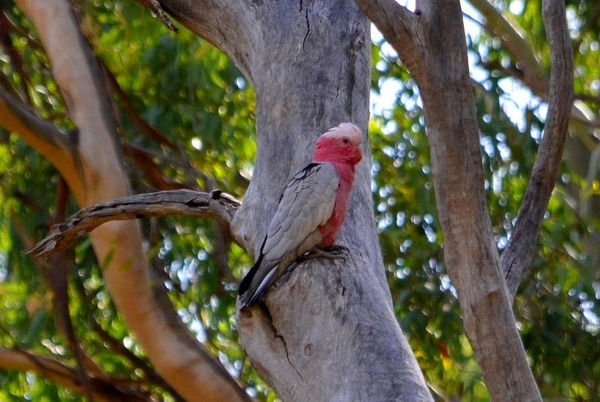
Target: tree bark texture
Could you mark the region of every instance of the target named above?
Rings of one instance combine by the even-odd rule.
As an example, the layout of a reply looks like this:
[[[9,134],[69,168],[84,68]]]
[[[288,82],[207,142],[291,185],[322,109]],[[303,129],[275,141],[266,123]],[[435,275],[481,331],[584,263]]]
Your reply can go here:
[[[424,79],[415,78],[421,91],[430,146],[437,209],[444,236],[444,256],[448,272],[459,297],[465,329],[483,373],[492,401],[542,401],[525,355],[511,307],[511,303],[502,272],[487,208],[479,137],[474,103],[467,64],[467,52],[458,1],[443,5],[439,2],[423,8],[422,19],[429,19],[421,31],[427,39],[427,51],[423,52]]]
[[[12,116],[22,124],[12,123],[13,128],[21,128],[24,138],[53,162],[63,175],[80,206],[86,206],[106,200],[129,195],[129,184],[123,169],[114,124],[110,110],[110,96],[106,91],[99,65],[81,32],[66,0],[21,0],[16,2],[33,22],[39,32],[41,40],[53,66],[53,72],[79,133],[76,140],[57,142],[69,145],[57,146],[34,131],[36,127],[28,123],[36,120],[26,113]],[[157,290],[153,288],[146,257],[142,248],[141,234],[136,221],[107,222],[90,234],[95,252],[116,305],[159,373],[187,400],[225,401],[241,401],[250,399],[223,367],[194,337],[177,318],[172,306],[164,304],[155,297]],[[4,97],[3,107],[10,98]]]
[[[195,32],[219,47],[231,57],[254,86],[257,94],[257,131],[258,151],[253,178],[242,205],[234,217],[232,228],[235,235],[256,255],[276,208],[280,194],[291,176],[310,161],[317,137],[328,129],[346,121],[356,124],[366,133],[369,106],[370,68],[369,22],[352,1],[329,2],[325,1],[256,1],[252,2],[206,1],[201,6],[187,0],[165,0],[160,2],[164,9]],[[372,209],[369,141],[365,134],[364,161],[359,164],[348,215],[337,242],[351,250],[343,261],[313,261],[302,264],[266,296],[266,305],[252,308],[237,317],[242,345],[259,374],[274,388],[284,401],[366,401],[389,400],[419,401],[431,399],[418,365],[396,321],[383,267]]]
[[[444,236],[444,257],[448,273],[457,292],[462,311],[465,330],[480,365],[492,401],[542,401],[526,358],[511,307],[511,301],[500,266],[485,197],[483,168],[473,95],[469,75],[461,9],[458,1],[431,0],[418,2],[418,13],[412,13],[392,0],[356,0],[362,9],[378,27],[397,52],[417,82],[423,102],[432,163],[432,170],[438,215]]]

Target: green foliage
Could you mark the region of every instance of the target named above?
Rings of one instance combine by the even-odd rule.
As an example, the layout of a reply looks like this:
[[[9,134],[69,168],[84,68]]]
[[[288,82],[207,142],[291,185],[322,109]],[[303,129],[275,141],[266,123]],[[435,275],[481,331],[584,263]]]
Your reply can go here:
[[[241,199],[251,176],[255,151],[254,130],[255,97],[247,81],[222,53],[182,28],[179,34],[171,33],[136,2],[117,0],[109,2],[91,1],[79,4],[82,27],[99,58],[114,76],[120,90],[113,90],[126,164],[135,192],[162,190],[167,183],[209,190],[218,187]],[[458,302],[444,264],[442,234],[437,220],[425,123],[417,86],[386,43],[376,38],[373,48],[372,90],[387,106],[376,106],[369,127],[373,158],[373,196],[384,261],[396,313],[434,394],[440,399],[487,400],[487,392],[464,332]],[[545,399],[589,400],[600,393],[599,290],[598,267],[592,266],[584,239],[597,222],[581,219],[575,207],[571,184],[585,181],[565,166],[548,210],[530,270],[515,300],[515,314],[535,375]],[[56,359],[75,368],[74,353],[53,322],[52,294],[40,273],[44,265],[22,254],[32,241],[39,239],[58,216],[76,211],[77,207],[71,200],[62,212],[56,202],[62,183],[57,171],[16,136],[0,128],[0,332],[0,347],[17,348]],[[162,280],[180,317],[232,373],[246,384],[249,393],[269,402],[277,399],[273,392],[258,378],[240,348],[234,321],[236,280],[253,264],[249,256],[229,240],[228,233],[216,223],[183,217],[146,220],[142,224],[155,276]],[[509,75],[511,56],[498,40],[484,33],[470,33],[468,44],[474,66],[474,90],[479,122],[489,208],[499,250],[506,247],[536,154],[547,105],[535,97],[524,103],[521,98],[531,96]],[[87,353],[104,371],[117,378],[147,380],[149,363],[123,323],[103,282],[101,265],[95,260],[90,243],[83,238],[68,254],[70,312],[77,336]],[[6,48],[0,46],[0,75],[25,102],[30,102],[38,114],[66,131],[74,129],[39,42],[21,34],[33,31],[30,24],[10,1],[1,6],[21,30],[11,30],[11,42],[22,60],[23,74],[6,55]],[[575,84],[577,93],[598,97],[600,71],[597,6],[592,2],[568,2],[577,69]],[[0,400],[79,400],[80,396],[38,375],[0,370]],[[494,1],[504,14],[522,26],[535,54],[546,69],[550,64],[540,12],[540,0],[526,2]],[[163,184],[150,177],[128,147],[143,148],[166,180]],[[173,400],[169,388],[150,380],[148,392],[160,399]],[[137,122],[138,114],[154,128],[149,131]],[[396,88],[395,99],[389,100],[389,88]]]

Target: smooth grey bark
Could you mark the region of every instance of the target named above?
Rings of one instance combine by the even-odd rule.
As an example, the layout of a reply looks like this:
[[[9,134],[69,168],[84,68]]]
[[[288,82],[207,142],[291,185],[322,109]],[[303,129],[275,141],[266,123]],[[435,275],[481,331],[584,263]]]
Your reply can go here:
[[[120,220],[128,220],[176,214],[181,214],[203,218],[211,218],[229,224],[240,204],[237,200],[229,195],[218,190],[208,193],[184,189],[136,195],[115,199],[83,208],[71,216],[62,223],[53,225],[46,237],[25,253],[40,257],[48,257],[70,246],[75,240],[106,222]]]
[[[395,317],[382,262],[373,213],[370,186],[370,154],[367,133],[370,79],[370,49],[369,22],[352,1],[291,1],[269,2],[206,1],[201,4],[184,0],[162,0],[162,7],[189,28],[222,49],[238,66],[255,87],[257,98],[257,132],[258,152],[252,182],[233,221],[232,232],[256,255],[276,206],[280,193],[291,176],[310,161],[317,136],[345,120],[358,125],[364,132],[364,161],[359,164],[347,218],[337,242],[350,250],[346,259],[334,262],[317,260],[302,264],[266,296],[266,306],[257,306],[240,315],[238,321],[242,345],[259,374],[274,388],[283,400],[370,401],[387,400],[422,401],[432,400],[420,370]]]
[[[542,401],[526,358],[511,307],[511,301],[501,269],[487,206],[478,129],[472,90],[468,68],[466,43],[459,0],[432,0],[418,2],[418,12],[412,13],[392,0],[356,0],[360,7],[377,26],[396,51],[413,76],[419,88],[423,104],[432,162],[432,170],[438,215],[444,237],[444,257],[448,273],[457,292],[466,333],[481,367],[492,401]]]

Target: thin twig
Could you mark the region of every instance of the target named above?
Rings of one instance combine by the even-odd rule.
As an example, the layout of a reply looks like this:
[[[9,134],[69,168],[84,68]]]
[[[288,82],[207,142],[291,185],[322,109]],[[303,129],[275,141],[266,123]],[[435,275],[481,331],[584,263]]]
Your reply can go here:
[[[158,0],[138,0],[142,5],[151,9],[159,18],[166,27],[175,33],[179,32],[178,28],[171,22],[167,15],[162,8]]]

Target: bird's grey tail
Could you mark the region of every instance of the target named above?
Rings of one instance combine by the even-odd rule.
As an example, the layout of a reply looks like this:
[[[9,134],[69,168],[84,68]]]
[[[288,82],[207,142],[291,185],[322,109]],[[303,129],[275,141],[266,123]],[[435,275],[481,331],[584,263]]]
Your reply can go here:
[[[240,309],[243,309],[257,303],[267,288],[277,270],[276,265],[270,269],[261,266],[264,260],[263,255],[261,255],[249,272],[243,279],[240,285],[239,292]]]

